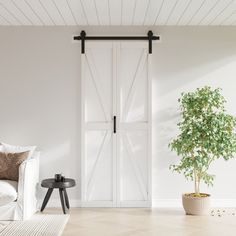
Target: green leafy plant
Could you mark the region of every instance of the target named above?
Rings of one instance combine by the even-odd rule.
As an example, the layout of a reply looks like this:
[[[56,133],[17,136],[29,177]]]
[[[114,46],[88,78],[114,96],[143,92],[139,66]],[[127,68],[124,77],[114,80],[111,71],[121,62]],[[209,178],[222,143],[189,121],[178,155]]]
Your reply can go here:
[[[171,165],[170,169],[179,173],[183,173],[186,178],[194,181],[195,187],[195,195],[200,196],[200,184],[202,181],[209,186],[213,184],[214,175],[209,174],[208,170],[212,162],[220,158],[227,160],[234,157],[236,150],[236,135],[235,131],[236,123],[236,118],[226,113],[225,106],[226,101],[221,94],[221,89],[212,89],[209,87],[205,87],[199,88],[194,92],[184,93],[181,94],[181,98],[178,100],[180,104],[182,121],[178,125],[180,133],[169,145],[172,151],[176,151],[177,155],[181,157],[180,163],[176,165]]]

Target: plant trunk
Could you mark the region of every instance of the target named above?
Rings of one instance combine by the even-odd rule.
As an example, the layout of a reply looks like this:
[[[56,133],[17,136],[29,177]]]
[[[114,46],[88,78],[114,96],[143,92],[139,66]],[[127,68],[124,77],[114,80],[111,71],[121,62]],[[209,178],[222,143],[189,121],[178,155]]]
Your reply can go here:
[[[199,186],[199,184],[200,186],[199,181],[195,180],[195,192],[198,196],[200,194],[200,190]]]
[[[200,179],[199,179],[195,169],[194,170],[194,176],[195,190],[195,194],[200,195]]]
[[[197,185],[197,192],[196,192],[199,196],[200,194],[200,180],[198,178]]]

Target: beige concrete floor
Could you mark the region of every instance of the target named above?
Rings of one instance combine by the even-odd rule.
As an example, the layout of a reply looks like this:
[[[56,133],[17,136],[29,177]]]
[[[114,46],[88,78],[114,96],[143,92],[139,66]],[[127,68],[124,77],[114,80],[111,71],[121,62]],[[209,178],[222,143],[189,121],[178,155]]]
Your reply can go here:
[[[216,208],[213,213],[208,216],[189,216],[185,215],[182,209],[159,209],[155,208],[151,209],[135,208],[72,208],[70,211],[70,218],[64,230],[63,236],[223,236],[236,236],[236,222],[235,209],[220,209],[218,212]],[[60,209],[46,209],[44,213],[54,214],[57,213],[62,214]]]

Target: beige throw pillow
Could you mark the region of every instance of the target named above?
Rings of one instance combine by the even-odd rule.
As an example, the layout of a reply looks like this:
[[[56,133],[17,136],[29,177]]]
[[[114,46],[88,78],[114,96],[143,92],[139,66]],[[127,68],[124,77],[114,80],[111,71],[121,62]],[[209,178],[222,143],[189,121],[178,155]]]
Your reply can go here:
[[[19,175],[19,168],[22,162],[26,160],[28,158],[29,152],[28,150],[27,152],[15,153],[8,153],[0,152],[0,180],[9,180],[18,181]]]

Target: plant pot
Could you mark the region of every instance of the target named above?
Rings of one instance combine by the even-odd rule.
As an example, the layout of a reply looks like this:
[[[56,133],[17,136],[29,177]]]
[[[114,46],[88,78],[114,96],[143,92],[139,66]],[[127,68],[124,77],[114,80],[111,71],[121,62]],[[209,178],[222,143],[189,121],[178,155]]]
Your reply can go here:
[[[200,193],[201,196],[194,196],[194,194],[190,194],[192,193],[188,194],[183,194],[182,197],[182,201],[183,207],[187,215],[208,215],[210,212],[210,194]]]

